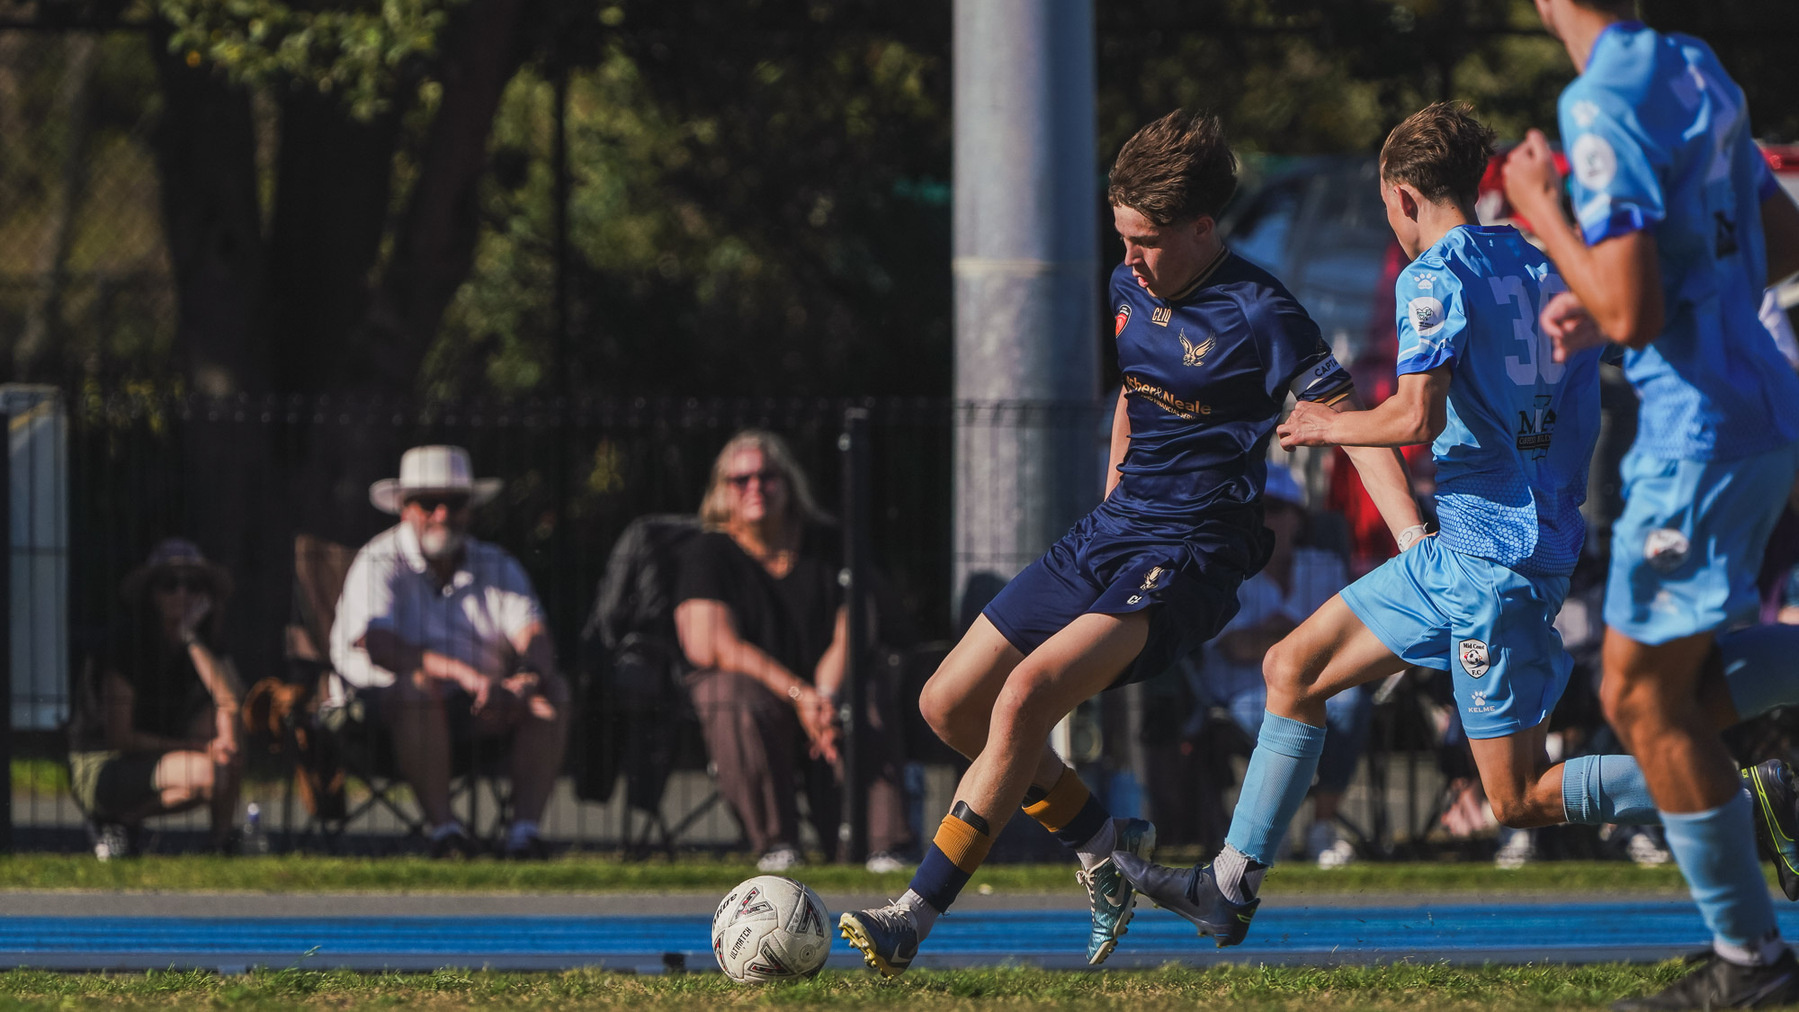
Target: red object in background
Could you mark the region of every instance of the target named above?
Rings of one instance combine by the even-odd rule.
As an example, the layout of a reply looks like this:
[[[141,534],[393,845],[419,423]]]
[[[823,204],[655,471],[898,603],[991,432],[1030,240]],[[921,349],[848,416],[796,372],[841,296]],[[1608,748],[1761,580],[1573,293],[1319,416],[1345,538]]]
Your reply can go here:
[[[1505,198],[1503,186],[1503,166],[1508,150],[1497,153],[1490,161],[1479,185],[1477,200],[1477,209],[1483,224],[1513,223],[1526,234],[1535,232],[1528,220],[1518,215]],[[1566,157],[1559,149],[1552,153],[1556,169],[1565,178],[1569,171],[1569,163]]]
[[[1767,145],[1760,148],[1769,167],[1777,173],[1786,173],[1799,172],[1799,145]]]

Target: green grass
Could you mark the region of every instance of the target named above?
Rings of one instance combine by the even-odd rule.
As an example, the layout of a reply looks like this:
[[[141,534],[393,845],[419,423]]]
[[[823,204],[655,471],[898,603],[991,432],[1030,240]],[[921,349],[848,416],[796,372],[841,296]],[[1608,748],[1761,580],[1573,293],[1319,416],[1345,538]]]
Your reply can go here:
[[[29,759],[13,758],[10,768],[12,790],[16,793],[26,793],[44,796],[54,796],[65,794],[69,788],[68,769],[63,761],[48,759]]]
[[[65,760],[49,758],[15,758],[10,763],[12,791],[17,795],[28,795],[41,799],[59,799],[67,796],[70,788],[68,767]],[[245,792],[252,796],[275,797],[286,787],[285,774],[252,767],[244,779]],[[350,793],[353,803],[366,793],[366,788],[357,781],[351,785]],[[395,788],[397,798],[408,798],[403,784]]]
[[[788,985],[739,986],[716,974],[642,977],[591,971],[550,974],[510,974],[450,971],[411,975],[286,971],[222,978],[206,973],[154,973],[146,975],[74,975],[24,971],[0,974],[0,1008],[79,1009],[550,1009],[735,1007],[881,1008],[935,1010],[1117,1009],[1121,1012],[1205,1008],[1276,1012],[1315,1012],[1320,1009],[1415,1010],[1458,1009],[1600,1009],[1616,998],[1661,987],[1684,971],[1679,962],[1652,966],[1602,965],[1459,968],[1439,965],[1360,968],[1228,968],[1086,973],[1009,969],[915,972],[890,982],[864,972],[832,972]]]
[[[749,861],[705,859],[626,861],[607,855],[572,854],[534,865],[493,861],[437,862],[417,857],[337,858],[305,854],[261,857],[157,856],[103,864],[86,855],[22,854],[0,857],[0,888],[184,891],[309,892],[547,892],[568,893],[722,891],[756,872]],[[1682,886],[1674,866],[1646,870],[1626,862],[1567,862],[1536,863],[1514,872],[1496,873],[1489,863],[1364,863],[1326,872],[1299,861],[1280,866],[1269,876],[1265,894],[1425,894],[1448,891],[1551,893],[1676,891]],[[1075,888],[1072,865],[994,865],[980,869],[973,886],[1001,892],[1072,892]],[[909,872],[878,876],[851,865],[814,865],[791,872],[792,876],[824,892],[898,893],[909,879]]]

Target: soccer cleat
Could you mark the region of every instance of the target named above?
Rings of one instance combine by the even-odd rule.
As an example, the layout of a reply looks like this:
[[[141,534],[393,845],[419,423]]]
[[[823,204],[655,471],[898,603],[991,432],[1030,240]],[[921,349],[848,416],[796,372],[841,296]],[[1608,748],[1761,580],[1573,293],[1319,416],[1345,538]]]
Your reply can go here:
[[[1082,870],[1076,873],[1077,880],[1087,891],[1091,913],[1091,925],[1087,951],[1089,965],[1099,965],[1105,961],[1125,934],[1133,913],[1136,892],[1111,857],[1091,871]],[[1154,825],[1141,819],[1116,820],[1116,848],[1146,860],[1153,855],[1156,833]]]
[[[1735,965],[1709,950],[1687,958],[1689,962],[1699,964],[1694,970],[1657,994],[1619,1000],[1612,1005],[1613,1012],[1670,1012],[1676,1010],[1749,1009],[1789,1005],[1799,1001],[1799,965],[1790,949],[1772,964],[1751,967]]]
[[[1788,900],[1799,900],[1799,788],[1792,769],[1782,760],[1772,759],[1741,771],[1741,777],[1750,795],[1755,814],[1754,824],[1758,840],[1766,852],[1771,855],[1782,891]]]
[[[1177,870],[1158,866],[1129,853],[1115,853],[1114,860],[1139,893],[1150,898],[1155,904],[1186,919],[1197,927],[1199,934],[1213,936],[1219,948],[1240,944],[1246,937],[1251,920],[1260,902],[1259,898],[1240,904],[1231,902],[1221,892],[1208,864]]]
[[[841,915],[839,924],[841,936],[862,953],[866,964],[888,978],[895,977],[907,969],[917,953],[919,941],[916,923],[909,911],[895,903],[887,906],[867,910],[847,912]]]

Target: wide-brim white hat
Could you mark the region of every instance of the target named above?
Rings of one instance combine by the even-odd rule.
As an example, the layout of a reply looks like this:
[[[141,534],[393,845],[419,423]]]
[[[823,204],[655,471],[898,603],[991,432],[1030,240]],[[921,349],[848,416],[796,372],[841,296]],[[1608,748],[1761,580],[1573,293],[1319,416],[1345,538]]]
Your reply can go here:
[[[408,449],[402,456],[398,478],[380,480],[371,485],[369,494],[372,505],[383,512],[398,515],[408,497],[429,493],[459,493],[468,495],[472,505],[480,505],[493,499],[503,486],[502,480],[495,478],[474,478],[469,454],[464,448],[444,445],[428,445]]]

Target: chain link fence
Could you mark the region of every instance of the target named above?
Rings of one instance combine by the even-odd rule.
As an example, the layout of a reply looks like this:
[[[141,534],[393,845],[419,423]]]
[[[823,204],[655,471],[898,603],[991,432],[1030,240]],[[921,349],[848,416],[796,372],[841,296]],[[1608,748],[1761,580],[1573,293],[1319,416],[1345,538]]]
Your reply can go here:
[[[163,235],[154,153],[150,144],[158,103],[154,72],[142,32],[0,28],[0,135],[8,139],[0,148],[0,333],[11,335],[9,375],[27,381],[76,376],[103,378],[140,377],[166,371],[177,319],[171,271]]]

